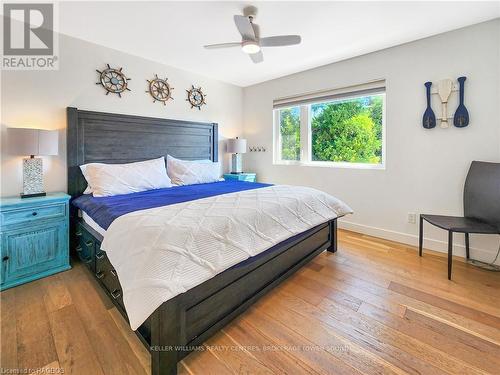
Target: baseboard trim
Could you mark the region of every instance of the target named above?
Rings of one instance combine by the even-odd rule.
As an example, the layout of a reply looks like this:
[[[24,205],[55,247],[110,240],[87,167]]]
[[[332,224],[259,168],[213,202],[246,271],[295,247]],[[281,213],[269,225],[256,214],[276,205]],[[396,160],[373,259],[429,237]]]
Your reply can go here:
[[[394,241],[414,246],[418,246],[418,236],[406,233],[355,223],[340,219],[338,222],[338,227],[344,229],[372,236]],[[447,253],[447,242],[426,237],[424,236],[424,248],[438,252]],[[491,262],[497,251],[471,247],[470,251],[472,258],[484,261]],[[465,258],[465,244],[453,242],[453,255]],[[496,263],[500,265],[500,258]]]

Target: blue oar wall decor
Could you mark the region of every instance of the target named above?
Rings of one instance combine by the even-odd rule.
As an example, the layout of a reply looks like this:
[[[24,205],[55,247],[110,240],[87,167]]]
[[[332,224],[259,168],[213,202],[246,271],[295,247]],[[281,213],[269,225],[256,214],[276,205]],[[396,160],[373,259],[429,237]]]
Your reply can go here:
[[[435,128],[438,120],[440,121],[440,128],[448,128],[448,120],[453,119],[454,126],[460,128],[468,126],[469,122],[469,114],[467,109],[464,104],[464,83],[467,77],[464,76],[457,78],[458,84],[453,84],[450,79],[445,79],[438,82],[436,90],[432,88],[433,82],[427,82],[423,85],[426,87],[426,96],[427,106],[422,119],[422,126],[426,129],[430,129]],[[449,116],[446,109],[450,95],[454,92],[459,92],[459,104],[453,117]],[[441,117],[436,117],[431,105],[431,95],[439,95],[440,101],[442,106]]]
[[[459,98],[460,102],[454,116],[454,126],[461,128],[462,127],[466,127],[469,123],[469,114],[467,109],[464,104],[464,84],[467,77],[463,76],[458,78],[459,86],[460,84],[459,93]]]
[[[426,88],[427,107],[424,113],[423,118],[423,127],[427,129],[435,128],[436,124],[436,118],[434,113],[431,107],[431,90],[432,82],[427,82],[424,84]]]

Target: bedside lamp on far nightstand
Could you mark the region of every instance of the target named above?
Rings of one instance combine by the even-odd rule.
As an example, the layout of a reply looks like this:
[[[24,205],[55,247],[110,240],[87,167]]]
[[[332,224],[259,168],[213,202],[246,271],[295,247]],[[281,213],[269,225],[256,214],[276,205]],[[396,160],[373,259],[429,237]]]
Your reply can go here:
[[[247,147],[247,143],[246,139],[241,139],[237,137],[234,139],[228,139],[227,144],[227,152],[232,154],[232,161],[231,174],[237,174],[242,173],[242,159],[241,154],[246,152]]]
[[[31,156],[23,159],[23,193],[21,193],[21,198],[41,196],[45,196],[43,185],[43,166],[41,158],[35,158],[35,155],[58,155],[58,131],[53,131],[37,129],[21,128],[8,128],[7,131],[9,153],[13,155]]]

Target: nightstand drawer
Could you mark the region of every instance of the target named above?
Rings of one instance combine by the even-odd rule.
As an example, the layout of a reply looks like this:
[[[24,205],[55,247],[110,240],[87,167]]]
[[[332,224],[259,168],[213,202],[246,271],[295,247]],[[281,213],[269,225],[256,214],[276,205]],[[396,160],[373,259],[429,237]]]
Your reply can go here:
[[[224,174],[223,176],[226,181],[230,180],[234,180],[248,182],[256,182],[256,174],[254,173],[241,173],[237,174],[227,173],[229,174]]]
[[[256,178],[255,174],[246,174],[248,175],[241,176],[239,179],[240,181],[255,182]]]
[[[21,223],[36,220],[57,218],[66,216],[66,204],[52,204],[54,205],[41,206],[37,206],[6,211],[0,213],[2,225],[8,225]]]

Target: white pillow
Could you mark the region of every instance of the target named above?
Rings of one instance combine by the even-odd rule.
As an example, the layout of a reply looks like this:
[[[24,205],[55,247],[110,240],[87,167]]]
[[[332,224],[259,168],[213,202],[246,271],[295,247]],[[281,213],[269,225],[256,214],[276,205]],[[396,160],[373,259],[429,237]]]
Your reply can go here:
[[[220,175],[220,164],[217,162],[212,162],[208,160],[186,161],[177,159],[167,154],[167,172],[173,184],[178,185],[185,185],[207,183],[219,181]]]
[[[166,173],[164,157],[140,162],[121,164],[111,164],[93,163],[81,166],[82,172],[86,178],[93,195],[96,197],[100,197],[125,194],[163,188],[167,188],[172,186],[170,179]]]
[[[90,165],[105,165],[102,163],[88,163],[90,164],[85,164],[80,166],[80,168],[84,177],[87,182],[87,186],[83,194],[90,194],[92,193],[92,189],[89,183],[89,178],[87,172],[87,167]]]

